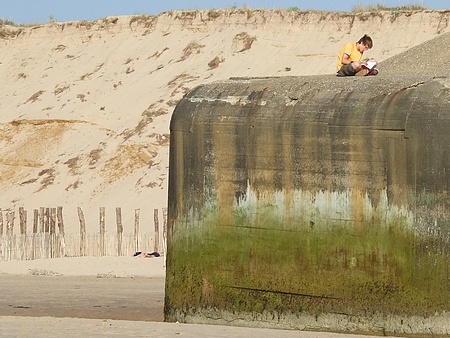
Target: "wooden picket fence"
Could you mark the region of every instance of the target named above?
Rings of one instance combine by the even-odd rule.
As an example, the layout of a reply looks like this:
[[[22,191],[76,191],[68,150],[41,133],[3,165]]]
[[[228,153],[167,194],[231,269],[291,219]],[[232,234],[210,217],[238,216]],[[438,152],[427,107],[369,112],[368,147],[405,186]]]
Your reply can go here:
[[[87,234],[83,210],[78,206],[77,211],[81,232],[73,234],[65,234],[62,207],[56,208],[42,208],[33,210],[33,224],[32,233],[27,233],[27,211],[23,208],[18,208],[20,233],[14,233],[15,217],[15,211],[8,211],[4,212],[0,208],[0,260],[30,260],[44,258],[95,256],[131,256],[138,251],[147,252],[157,252],[164,256],[166,249],[166,239],[167,215],[166,208],[162,208],[163,216],[163,226],[159,225],[159,210],[154,208],[154,231],[146,233],[140,233],[140,209],[135,209],[134,227],[133,232],[125,233],[122,221],[121,208],[116,208],[116,231],[112,233],[105,233],[105,207],[100,207],[99,232]]]

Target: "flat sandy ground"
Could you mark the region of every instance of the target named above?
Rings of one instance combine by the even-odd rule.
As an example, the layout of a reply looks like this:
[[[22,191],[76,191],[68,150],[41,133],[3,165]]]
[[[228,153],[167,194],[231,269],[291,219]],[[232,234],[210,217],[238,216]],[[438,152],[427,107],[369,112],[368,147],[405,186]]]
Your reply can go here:
[[[331,333],[250,328],[226,326],[202,325],[163,322],[164,289],[165,273],[163,258],[107,257],[78,257],[76,258],[46,259],[29,261],[0,261],[0,337],[109,337],[113,336],[122,337],[262,337],[368,337]]]

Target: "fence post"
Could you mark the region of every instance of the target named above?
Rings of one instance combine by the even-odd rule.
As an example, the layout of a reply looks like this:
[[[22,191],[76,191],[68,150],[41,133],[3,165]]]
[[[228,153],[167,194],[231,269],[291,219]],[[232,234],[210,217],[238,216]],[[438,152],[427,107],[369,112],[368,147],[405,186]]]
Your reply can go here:
[[[48,208],[45,208],[45,213],[44,224],[44,228],[46,233],[50,233],[50,208],[46,207]]]
[[[81,207],[78,207],[77,209],[80,225],[80,256],[84,256],[86,252],[86,232],[84,215],[82,210]]]
[[[135,209],[135,216],[134,233],[135,251],[136,253],[139,249],[139,225],[140,209]]]
[[[33,211],[33,231],[32,229],[33,234],[36,234],[38,231],[38,211],[39,210],[35,209]]]
[[[43,258],[50,258],[51,256],[50,247],[51,249],[50,223],[50,208],[46,206],[44,213],[44,229],[45,249],[45,257]]]
[[[64,208],[60,206],[58,207],[57,208],[57,221],[58,225],[59,233],[63,235],[65,234],[64,224],[62,211],[63,209]]]
[[[159,222],[158,213],[158,209],[154,209],[154,220],[155,238],[154,251],[159,252],[159,240],[160,242],[159,235]]]
[[[3,230],[4,226],[3,219],[3,212],[1,208],[0,209],[0,236],[3,235]]]
[[[65,257],[65,233],[63,217],[63,212],[62,214],[63,209],[60,205],[58,208],[57,206],[57,220],[59,232],[60,241],[58,241],[60,246],[59,255],[59,257]]]
[[[50,208],[49,213],[50,211],[49,227],[51,235],[56,233],[56,208]]]
[[[43,233],[45,232],[45,212],[43,207],[40,207],[39,212],[39,218],[40,228],[40,232]]]
[[[117,248],[117,252],[118,256],[121,256],[122,254],[122,239],[123,229],[121,212],[121,208],[117,206],[116,210],[116,214],[117,232],[117,244],[118,244]]]
[[[23,207],[19,207],[19,216],[20,234],[20,238],[21,238],[18,250],[20,251],[19,255],[21,260],[24,260],[24,258],[28,257],[27,238],[26,239],[27,219],[27,212]]]
[[[13,234],[14,221],[15,217],[15,212],[13,211],[9,211],[7,214],[7,235],[8,235],[12,236]]]
[[[36,241],[38,234],[37,236],[38,231],[38,227],[39,213],[38,209],[34,209],[33,212],[33,226],[32,245],[32,249],[31,258],[32,260],[36,259]]]
[[[49,240],[49,250],[50,258],[55,258],[56,256],[55,255],[58,250],[56,240],[56,208],[49,208],[49,235],[50,233]]]
[[[20,233],[23,234],[21,235],[26,234],[27,220],[27,213],[25,209],[23,207],[19,207],[19,215]]]
[[[104,256],[106,255],[105,244],[105,207],[100,207],[99,215],[100,231],[100,256]]]
[[[13,244],[14,237],[13,239],[13,231],[15,214],[14,211],[9,211],[7,214],[7,227],[6,232],[8,241],[8,245],[7,260],[11,260],[12,258]]]

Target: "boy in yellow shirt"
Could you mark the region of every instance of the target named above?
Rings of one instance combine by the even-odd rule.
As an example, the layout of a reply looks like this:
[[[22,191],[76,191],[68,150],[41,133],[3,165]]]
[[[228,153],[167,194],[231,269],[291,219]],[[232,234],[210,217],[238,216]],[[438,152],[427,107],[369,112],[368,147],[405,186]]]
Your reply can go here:
[[[368,69],[365,75],[376,75],[378,72],[378,70],[374,68],[378,62],[372,59],[371,60],[367,59],[361,61],[364,52],[372,48],[373,44],[372,40],[366,33],[363,37],[356,42],[350,42],[344,45],[340,52],[338,56],[337,65],[337,76],[353,76],[357,73],[364,69]]]

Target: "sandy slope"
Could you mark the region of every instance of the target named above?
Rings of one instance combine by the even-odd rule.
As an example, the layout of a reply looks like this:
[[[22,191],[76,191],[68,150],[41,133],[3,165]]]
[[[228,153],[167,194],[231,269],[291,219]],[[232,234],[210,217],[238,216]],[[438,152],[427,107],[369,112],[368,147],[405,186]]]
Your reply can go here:
[[[374,48],[366,54],[382,61],[449,31],[450,11],[397,12],[352,14],[344,13],[241,10],[169,12],[156,16],[134,16],[105,18],[94,22],[66,22],[26,28],[0,27],[1,66],[0,111],[0,208],[12,210],[24,205],[30,217],[34,208],[64,206],[66,233],[78,231],[77,207],[83,207],[89,232],[97,231],[99,207],[107,207],[107,231],[114,231],[114,207],[122,207],[125,231],[132,232],[134,209],[141,209],[141,224],[151,224],[153,217],[153,209],[167,206],[169,123],[174,106],[182,96],[197,85],[236,76],[289,76],[323,74],[334,76],[336,54],[343,43],[356,40],[366,32],[374,38]]]

